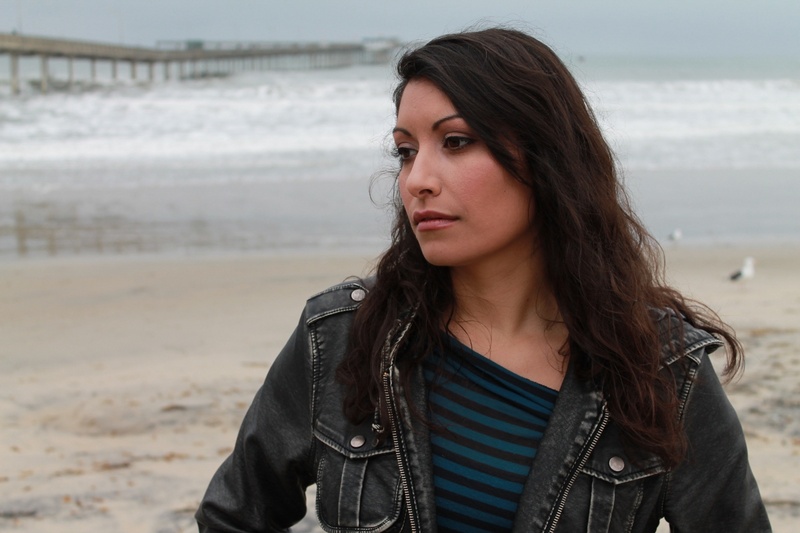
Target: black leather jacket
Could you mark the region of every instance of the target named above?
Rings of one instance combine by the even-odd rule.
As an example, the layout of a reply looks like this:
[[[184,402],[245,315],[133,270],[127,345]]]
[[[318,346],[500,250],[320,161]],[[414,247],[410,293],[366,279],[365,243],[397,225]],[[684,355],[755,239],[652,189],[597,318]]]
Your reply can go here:
[[[396,367],[386,373],[385,392],[392,420],[392,439],[374,446],[369,420],[360,426],[351,425],[342,415],[342,388],[333,377],[342,357],[353,315],[367,288],[358,281],[335,286],[309,299],[299,325],[275,361],[243,421],[234,450],[214,476],[196,515],[201,532],[257,532],[286,531],[306,514],[305,487],[317,483],[317,513],[323,529],[332,532],[435,532],[436,520],[428,428],[412,415],[399,384]],[[707,356],[721,344],[714,336],[685,324],[685,365],[673,364],[682,357],[665,358],[665,370],[675,374],[690,451],[682,466],[666,472],[656,457],[630,462],[600,392],[568,372],[520,500],[513,532],[654,532],[661,517],[669,521],[673,532],[770,532],[770,525],[749,465],[742,429]],[[414,380],[411,395],[419,412],[425,412],[426,391],[421,372]],[[387,347],[394,352],[405,331],[401,330]],[[677,320],[666,312],[660,320]]]

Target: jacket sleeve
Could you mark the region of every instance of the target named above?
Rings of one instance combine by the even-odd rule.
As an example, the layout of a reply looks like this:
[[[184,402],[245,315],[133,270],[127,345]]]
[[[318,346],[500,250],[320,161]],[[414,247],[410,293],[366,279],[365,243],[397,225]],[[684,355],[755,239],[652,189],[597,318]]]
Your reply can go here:
[[[684,533],[702,531],[707,533],[770,532],[771,528],[757,485],[749,465],[744,433],[735,411],[726,396],[705,349],[701,349],[699,365],[689,361],[688,370],[690,375],[682,393],[687,395],[683,412],[684,425],[688,439],[688,456],[669,476],[664,503],[664,513],[673,533]]]
[[[308,334],[303,319],[272,365],[262,386],[256,395],[242,423],[233,452],[220,467],[213,477],[195,516],[201,533],[268,532],[285,531],[306,514],[305,488],[314,481],[313,466],[313,437],[311,425],[312,379],[311,357]]]

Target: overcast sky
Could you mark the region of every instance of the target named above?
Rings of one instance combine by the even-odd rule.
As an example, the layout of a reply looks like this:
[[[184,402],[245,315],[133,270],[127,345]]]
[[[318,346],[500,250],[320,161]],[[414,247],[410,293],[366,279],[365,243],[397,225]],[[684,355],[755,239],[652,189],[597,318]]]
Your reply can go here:
[[[800,56],[800,0],[382,0],[0,0],[0,32],[16,32],[32,35],[73,38],[150,46],[158,40],[204,39],[208,40],[355,41],[368,37],[395,37],[405,40],[422,40],[480,22],[508,23],[530,30],[561,52],[589,55],[605,54],[695,56],[756,56],[777,55]]]

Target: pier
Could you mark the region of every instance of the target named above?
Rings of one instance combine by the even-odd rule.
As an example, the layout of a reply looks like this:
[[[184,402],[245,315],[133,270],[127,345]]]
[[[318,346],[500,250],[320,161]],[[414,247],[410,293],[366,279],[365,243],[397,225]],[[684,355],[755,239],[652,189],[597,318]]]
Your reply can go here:
[[[0,53],[9,55],[9,82],[12,94],[19,94],[21,85],[20,58],[34,56],[39,58],[39,74],[38,85],[42,93],[47,92],[52,82],[50,61],[55,60],[66,61],[66,85],[69,90],[76,82],[75,61],[87,61],[89,82],[97,82],[97,64],[106,61],[110,66],[110,77],[113,82],[120,79],[120,63],[127,66],[130,80],[153,82],[158,79],[157,70],[161,71],[160,79],[167,80],[229,75],[236,72],[252,70],[330,68],[362,64],[384,63],[390,61],[400,43],[394,40],[366,40],[360,43],[311,43],[243,42],[193,40],[185,41],[159,41],[156,47],[151,48],[0,33]],[[140,74],[139,66],[143,68],[144,74]]]

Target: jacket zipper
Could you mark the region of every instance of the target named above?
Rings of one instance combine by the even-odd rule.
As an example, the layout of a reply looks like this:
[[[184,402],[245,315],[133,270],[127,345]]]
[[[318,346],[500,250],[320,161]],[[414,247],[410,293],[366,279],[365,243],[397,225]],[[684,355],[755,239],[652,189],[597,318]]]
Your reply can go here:
[[[608,422],[609,416],[605,401],[602,406],[601,417],[600,421],[588,445],[584,448],[583,453],[579,462],[574,469],[561,495],[549,528],[547,530],[548,533],[553,533],[563,513],[567,497],[581,470],[585,465],[598,442]]]
[[[416,519],[413,509],[409,487],[409,482],[405,466],[405,458],[400,443],[399,425],[397,424],[394,411],[394,405],[391,388],[390,370],[386,370],[384,374],[384,382],[387,410],[389,417],[391,432],[395,439],[395,453],[398,465],[401,482],[406,498],[406,504],[411,532],[417,532]]]
[[[410,490],[410,481],[408,477],[406,466],[406,460],[403,449],[401,449],[401,439],[400,428],[396,418],[391,376],[391,370],[394,365],[394,359],[398,348],[410,327],[411,321],[410,319],[399,334],[394,344],[390,349],[385,359],[385,365],[382,376],[387,413],[389,418],[390,430],[395,441],[395,454],[398,466],[401,483],[404,491],[410,529],[412,533],[417,532],[416,516],[413,510],[412,496]]]

